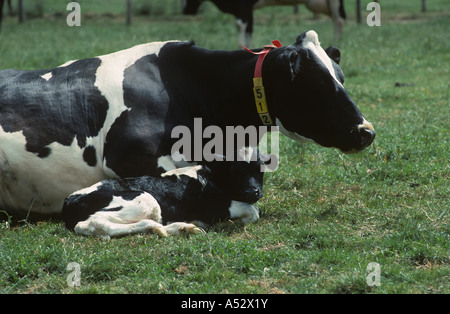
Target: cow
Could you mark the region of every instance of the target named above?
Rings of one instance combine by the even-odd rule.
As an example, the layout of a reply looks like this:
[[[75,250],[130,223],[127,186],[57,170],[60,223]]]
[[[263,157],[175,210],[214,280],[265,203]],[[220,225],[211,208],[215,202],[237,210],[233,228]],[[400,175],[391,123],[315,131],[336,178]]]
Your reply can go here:
[[[14,216],[49,215],[60,217],[64,199],[73,192],[109,178],[137,177],[147,175],[158,176],[171,168],[172,146],[180,140],[172,135],[172,130],[181,125],[194,132],[194,120],[201,119],[205,129],[211,126],[224,132],[228,126],[257,127],[265,126],[255,105],[253,78],[259,56],[244,50],[226,51],[209,50],[197,46],[192,42],[171,41],[143,44],[99,57],[70,61],[58,67],[41,70],[0,70],[0,208]],[[335,147],[346,153],[359,152],[371,144],[375,136],[374,128],[363,116],[345,89],[343,73],[338,64],[341,57],[338,48],[329,47],[326,52],[320,45],[317,32],[309,31],[299,35],[294,43],[288,46],[270,49],[261,65],[268,110],[273,126],[283,134],[299,142],[310,141],[326,147]]]
[[[239,34],[239,41],[240,45],[250,47],[253,33],[253,10],[266,6],[275,5],[291,5],[304,4],[308,9],[316,14],[324,14],[328,15],[332,18],[334,25],[334,39],[337,43],[340,39],[346,17],[343,0],[208,0],[215,4],[222,12],[234,15],[236,19],[236,24]],[[183,14],[190,15],[197,14],[199,7],[206,0],[183,0]]]
[[[62,217],[67,228],[79,234],[106,237],[122,236],[135,233],[156,233],[161,236],[176,235],[183,233],[198,233],[200,229],[196,226],[206,228],[218,222],[236,218],[243,223],[255,221],[259,218],[259,209],[252,205],[262,197],[263,173],[261,168],[264,164],[258,151],[251,147],[246,147],[238,151],[243,158],[235,161],[212,161],[202,165],[184,167],[171,170],[158,177],[147,176],[104,180],[90,187],[75,192],[66,198],[62,211]]]

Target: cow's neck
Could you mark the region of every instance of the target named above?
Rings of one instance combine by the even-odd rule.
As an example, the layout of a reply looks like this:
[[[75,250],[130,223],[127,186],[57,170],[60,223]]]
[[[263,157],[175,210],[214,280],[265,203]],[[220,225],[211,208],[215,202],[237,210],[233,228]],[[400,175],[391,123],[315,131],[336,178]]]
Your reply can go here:
[[[258,126],[263,125],[256,109],[253,91],[253,76],[257,57],[245,51],[210,51],[190,45],[189,49],[181,47],[184,51],[171,61],[174,72],[181,73],[175,80],[174,85],[181,84],[184,88],[179,88],[176,92],[179,98],[184,100],[180,103],[190,114],[190,118],[201,117],[203,121],[203,126],[216,125],[220,127],[241,125],[245,127],[251,125]]]

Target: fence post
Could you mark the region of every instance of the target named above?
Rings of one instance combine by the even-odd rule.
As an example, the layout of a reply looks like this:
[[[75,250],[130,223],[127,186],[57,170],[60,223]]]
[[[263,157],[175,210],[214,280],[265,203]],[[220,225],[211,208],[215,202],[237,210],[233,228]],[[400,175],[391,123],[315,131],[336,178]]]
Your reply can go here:
[[[131,25],[132,9],[132,0],[126,0],[126,25],[129,26]]]
[[[422,12],[426,12],[427,10],[427,5],[426,0],[422,0]]]
[[[23,0],[18,0],[18,13],[19,23],[22,23],[23,22],[25,17],[25,13],[24,9]]]
[[[356,0],[356,12],[357,22],[359,25],[362,21],[361,4],[361,0]]]

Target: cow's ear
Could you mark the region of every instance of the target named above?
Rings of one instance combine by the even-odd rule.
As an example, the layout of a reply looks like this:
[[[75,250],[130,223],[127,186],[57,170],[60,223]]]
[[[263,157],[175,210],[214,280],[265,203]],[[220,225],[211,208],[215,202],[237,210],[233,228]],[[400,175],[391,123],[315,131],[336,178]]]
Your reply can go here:
[[[298,73],[300,69],[300,56],[296,50],[289,52],[288,58],[289,66],[291,74],[291,79],[293,80]]]
[[[340,51],[337,47],[331,46],[325,50],[328,56],[334,61],[338,64],[339,64],[341,59],[341,55]]]

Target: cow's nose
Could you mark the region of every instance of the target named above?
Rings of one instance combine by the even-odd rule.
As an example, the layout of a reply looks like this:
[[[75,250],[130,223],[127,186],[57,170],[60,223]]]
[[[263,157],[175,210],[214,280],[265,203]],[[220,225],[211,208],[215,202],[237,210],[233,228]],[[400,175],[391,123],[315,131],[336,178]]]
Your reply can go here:
[[[375,130],[369,128],[363,127],[359,129],[361,142],[361,146],[363,147],[367,147],[372,144],[372,143],[375,138],[376,134]]]
[[[263,195],[262,196],[262,191],[258,188],[250,188],[246,190],[247,199],[250,201],[255,202],[260,199]]]

